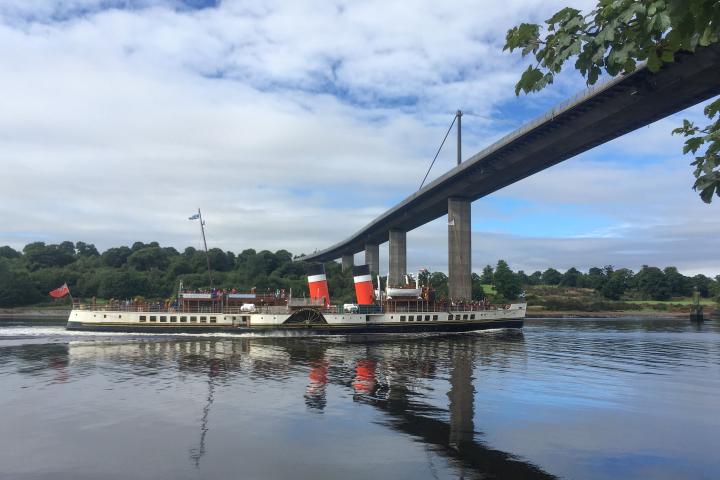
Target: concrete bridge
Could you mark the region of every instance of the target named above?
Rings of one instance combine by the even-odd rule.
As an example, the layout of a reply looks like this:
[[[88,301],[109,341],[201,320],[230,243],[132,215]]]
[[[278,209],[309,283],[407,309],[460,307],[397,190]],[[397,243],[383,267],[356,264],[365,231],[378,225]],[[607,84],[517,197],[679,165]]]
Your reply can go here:
[[[372,271],[379,272],[379,245],[389,240],[389,285],[398,284],[406,271],[406,232],[448,214],[448,256],[449,296],[456,299],[471,298],[471,202],[601,144],[720,94],[720,44],[698,49],[695,54],[680,54],[674,63],[666,64],[655,75],[644,67],[631,74],[618,77],[584,92],[550,111],[540,118],[513,132],[471,157],[387,211],[362,229],[343,241],[328,248],[303,257],[304,261],[328,261],[341,258],[344,270],[352,266],[354,254],[363,251]]]

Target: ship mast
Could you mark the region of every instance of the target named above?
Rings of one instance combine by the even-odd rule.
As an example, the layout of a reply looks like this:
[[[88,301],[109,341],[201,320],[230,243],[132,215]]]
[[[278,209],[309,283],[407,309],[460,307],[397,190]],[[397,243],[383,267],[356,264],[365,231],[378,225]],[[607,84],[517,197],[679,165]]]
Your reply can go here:
[[[211,288],[214,288],[214,284],[211,269],[208,249],[206,239],[204,228],[205,223],[202,217],[200,208],[198,208],[197,218],[194,216],[189,218],[194,219],[193,217],[199,219],[200,223],[202,236],[206,255],[206,259],[209,278]]]

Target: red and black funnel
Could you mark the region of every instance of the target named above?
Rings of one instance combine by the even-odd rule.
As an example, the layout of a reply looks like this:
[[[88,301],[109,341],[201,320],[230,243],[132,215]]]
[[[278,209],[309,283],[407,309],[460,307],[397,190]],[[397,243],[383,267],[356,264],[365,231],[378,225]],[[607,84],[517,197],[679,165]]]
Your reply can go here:
[[[369,265],[361,265],[353,267],[353,272],[356,297],[358,305],[370,305],[374,303],[373,286]]]
[[[328,286],[324,266],[323,264],[312,264],[307,267],[308,282],[310,294],[310,298],[313,300],[322,300],[327,308],[330,304],[330,300]]]

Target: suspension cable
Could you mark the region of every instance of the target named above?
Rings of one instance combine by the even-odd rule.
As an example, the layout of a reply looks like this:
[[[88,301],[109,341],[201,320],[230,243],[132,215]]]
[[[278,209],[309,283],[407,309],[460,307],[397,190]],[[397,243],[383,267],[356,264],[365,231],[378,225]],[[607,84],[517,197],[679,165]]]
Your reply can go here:
[[[457,113],[453,118],[453,119],[440,145],[426,174],[418,190],[422,189],[423,186],[442,148],[455,122],[458,116],[457,117]]]

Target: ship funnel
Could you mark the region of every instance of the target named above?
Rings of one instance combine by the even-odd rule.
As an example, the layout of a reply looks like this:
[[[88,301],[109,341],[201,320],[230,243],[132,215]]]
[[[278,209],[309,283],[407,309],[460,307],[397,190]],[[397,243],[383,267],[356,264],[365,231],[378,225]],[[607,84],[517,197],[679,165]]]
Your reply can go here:
[[[314,264],[307,267],[308,283],[310,294],[310,298],[313,300],[321,300],[327,308],[330,304],[330,299],[325,271],[323,264]]]
[[[369,265],[361,265],[353,267],[353,272],[356,297],[358,305],[370,305],[374,303],[373,298],[373,289],[372,278],[370,272]]]

